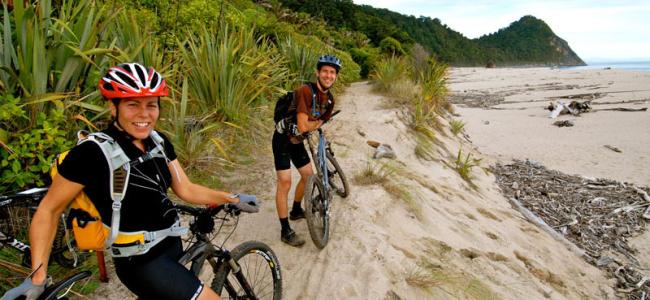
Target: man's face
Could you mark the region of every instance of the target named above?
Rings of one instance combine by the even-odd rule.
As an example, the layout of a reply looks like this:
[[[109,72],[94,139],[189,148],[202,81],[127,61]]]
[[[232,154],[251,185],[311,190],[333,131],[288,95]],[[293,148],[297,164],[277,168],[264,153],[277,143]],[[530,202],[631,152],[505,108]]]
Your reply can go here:
[[[330,89],[336,80],[338,74],[337,73],[335,68],[331,66],[327,65],[325,65],[320,68],[320,70],[317,70],[316,75],[321,86],[324,90],[326,90]]]

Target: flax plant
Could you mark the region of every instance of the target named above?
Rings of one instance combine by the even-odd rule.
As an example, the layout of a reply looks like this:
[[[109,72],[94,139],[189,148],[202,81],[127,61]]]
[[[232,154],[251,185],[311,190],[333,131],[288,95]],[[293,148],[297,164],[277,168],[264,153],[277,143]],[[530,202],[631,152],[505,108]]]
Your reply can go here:
[[[211,155],[215,151],[205,151],[211,149],[211,145],[217,149],[218,157],[216,160],[222,165],[232,165],[227,149],[223,146],[224,143],[217,137],[217,130],[221,124],[219,123],[212,123],[207,125],[207,116],[198,114],[191,112],[191,104],[189,100],[188,83],[187,78],[183,80],[180,95],[180,101],[172,101],[170,110],[167,117],[162,124],[162,129],[170,135],[180,162],[182,163],[189,173],[197,173],[203,167],[209,166],[214,161]]]
[[[445,109],[450,111],[451,105],[447,102],[446,98],[448,91],[446,83],[447,66],[434,60],[430,60],[428,64],[428,68],[420,68],[416,76],[416,81],[420,86],[422,99],[426,105],[433,109],[436,113],[441,114]]]
[[[202,113],[209,114],[211,119],[218,122],[228,121],[240,125],[245,124],[252,108],[260,103],[264,95],[277,94],[283,80],[288,74],[287,70],[273,45],[265,39],[254,39],[254,28],[232,28],[228,26],[222,26],[217,34],[206,29],[199,37],[192,37],[182,46],[188,48],[183,53],[183,59],[185,63],[185,73],[190,83],[189,93],[194,98]]]
[[[2,38],[0,40],[0,60],[3,64],[0,68],[0,84],[2,92],[19,96],[27,106],[31,121],[35,120],[36,113],[46,110],[47,106],[51,101],[65,99],[73,95],[78,95],[96,88],[96,83],[87,81],[89,73],[97,67],[97,62],[103,57],[110,54],[114,51],[104,47],[103,33],[113,17],[108,12],[108,6],[90,0],[64,1],[58,10],[58,15],[53,15],[51,0],[43,0],[34,5],[30,4],[25,6],[23,1],[16,1],[11,13],[3,6]]]
[[[319,55],[313,50],[306,46],[299,43],[291,37],[288,37],[279,43],[279,49],[283,56],[287,59],[287,63],[290,73],[289,79],[285,81],[284,89],[292,89],[301,84],[315,80],[315,63],[318,59]]]
[[[170,79],[175,73],[171,68],[173,62],[168,62],[164,61],[164,55],[166,51],[158,40],[153,38],[154,30],[146,24],[141,24],[137,22],[137,16],[134,14],[119,14],[114,23],[111,29],[111,34],[114,38],[113,43],[119,51],[119,55],[116,57],[118,63],[127,62],[137,62],[147,66],[151,66],[165,77]],[[175,87],[175,80],[166,80],[168,86],[171,85]]]
[[[391,56],[379,62],[371,73],[370,78],[374,82],[376,91],[389,94],[394,95],[393,91],[394,85],[408,78],[408,70],[407,65],[403,58],[394,56]]]

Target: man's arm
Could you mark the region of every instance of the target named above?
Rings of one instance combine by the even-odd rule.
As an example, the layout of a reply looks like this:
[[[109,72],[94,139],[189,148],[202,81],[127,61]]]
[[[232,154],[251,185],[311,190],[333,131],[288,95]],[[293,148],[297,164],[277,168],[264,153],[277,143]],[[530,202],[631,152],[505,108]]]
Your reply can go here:
[[[308,116],[307,114],[302,112],[298,112],[297,115],[297,127],[301,134],[303,134],[307,132],[310,132],[317,129],[321,126],[323,122],[322,120],[318,120],[310,121]]]

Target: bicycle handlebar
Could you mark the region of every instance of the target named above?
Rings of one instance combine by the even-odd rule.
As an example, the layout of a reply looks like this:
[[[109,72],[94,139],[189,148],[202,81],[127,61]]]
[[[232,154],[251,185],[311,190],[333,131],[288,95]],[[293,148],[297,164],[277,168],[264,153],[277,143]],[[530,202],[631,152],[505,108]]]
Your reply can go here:
[[[195,216],[206,214],[212,217],[219,213],[222,210],[229,214],[234,215],[240,214],[241,210],[233,204],[229,203],[217,206],[199,207],[178,204],[174,207],[181,212]]]

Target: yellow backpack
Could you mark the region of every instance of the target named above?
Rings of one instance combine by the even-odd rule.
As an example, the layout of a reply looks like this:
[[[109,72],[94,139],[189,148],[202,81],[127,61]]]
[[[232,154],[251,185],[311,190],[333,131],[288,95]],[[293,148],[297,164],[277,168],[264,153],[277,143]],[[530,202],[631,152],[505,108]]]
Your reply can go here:
[[[122,257],[143,254],[167,236],[179,236],[187,232],[187,228],[181,227],[178,221],[168,229],[152,232],[145,231],[131,232],[119,232],[121,202],[127,190],[131,167],[155,157],[163,157],[167,160],[162,146],[163,140],[155,130],[151,134],[156,147],[138,159],[131,161],[118,144],[109,136],[103,133],[90,133],[81,130],[77,134],[78,140],[77,145],[86,142],[93,142],[100,147],[109,165],[110,179],[109,188],[111,192],[112,206],[112,214],[110,226],[104,224],[97,209],[85,192],[81,191],[71,202],[68,217],[68,224],[72,229],[77,246],[81,250],[98,250],[112,249],[113,256]],[[58,172],[57,167],[63,162],[69,151],[65,151],[57,156],[49,174],[54,178]]]

